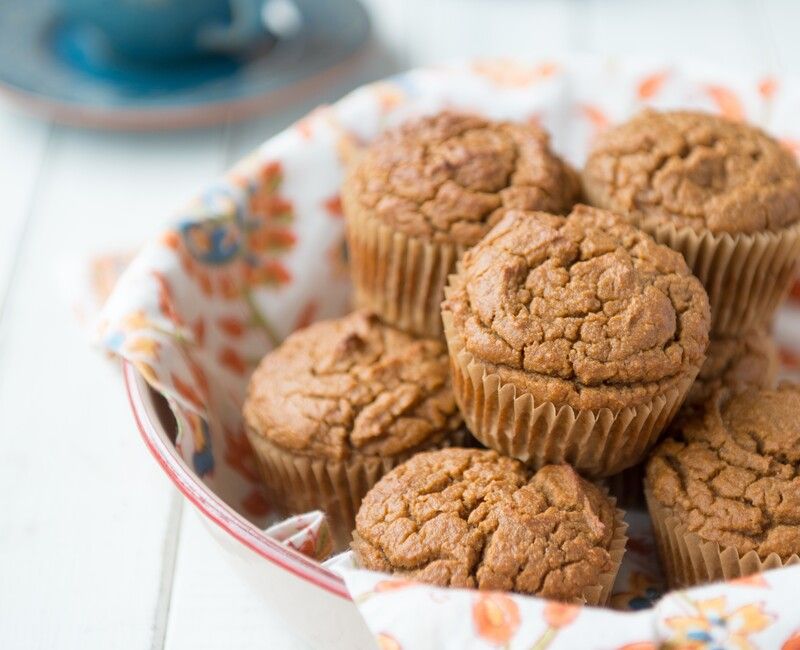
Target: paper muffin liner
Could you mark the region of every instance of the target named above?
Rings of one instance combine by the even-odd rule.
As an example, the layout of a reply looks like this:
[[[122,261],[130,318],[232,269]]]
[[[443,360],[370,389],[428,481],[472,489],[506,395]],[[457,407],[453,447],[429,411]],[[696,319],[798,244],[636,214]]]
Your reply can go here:
[[[460,430],[452,433],[424,448],[417,448],[401,455],[389,457],[365,456],[354,455],[344,461],[310,457],[286,450],[274,444],[262,435],[247,428],[247,436],[254,450],[261,475],[273,505],[281,513],[287,515],[320,509],[324,511],[329,524],[336,549],[343,550],[349,547],[356,515],[362,499],[382,476],[417,452],[464,444],[468,436],[467,432]]]
[[[466,351],[463,341],[453,324],[451,312],[443,310],[442,315],[449,353],[455,398],[470,431],[483,444],[503,454],[518,459],[535,468],[554,463],[568,463],[584,476],[600,478],[616,474],[642,460],[678,410],[696,375],[696,371],[668,390],[639,405],[618,410],[602,409],[575,409],[568,405],[539,400],[534,395],[520,390],[512,383],[504,382]]]
[[[720,336],[737,336],[756,326],[769,323],[789,287],[800,257],[800,222],[779,231],[766,231],[753,234],[716,234],[706,231],[698,233],[689,227],[678,229],[671,225],[645,220],[639,225],[659,243],[666,245],[682,254],[693,273],[699,278],[708,293],[712,315],[711,333]]]
[[[347,238],[351,260],[350,265],[357,306],[373,309],[386,322],[416,335],[432,338],[442,338],[440,306],[448,276],[466,248],[452,243],[438,243],[407,235],[388,226],[361,208],[347,211]]]
[[[670,588],[681,588],[714,581],[735,579],[770,569],[791,565],[800,564],[800,557],[795,553],[785,561],[774,552],[763,559],[753,550],[741,555],[736,548],[728,546],[720,546],[717,542],[705,541],[697,534],[688,530],[673,513],[670,509],[660,504],[649,489],[645,488],[645,495],[649,512],[652,520],[656,543],[668,584]]]
[[[580,603],[595,606],[602,606],[606,605],[611,595],[625,552],[628,539],[627,534],[628,524],[624,521],[625,512],[621,509],[616,507],[616,500],[612,495],[610,499],[615,508],[613,536],[609,547],[609,551],[613,564],[612,569],[608,572],[600,574],[598,584],[584,588]]]

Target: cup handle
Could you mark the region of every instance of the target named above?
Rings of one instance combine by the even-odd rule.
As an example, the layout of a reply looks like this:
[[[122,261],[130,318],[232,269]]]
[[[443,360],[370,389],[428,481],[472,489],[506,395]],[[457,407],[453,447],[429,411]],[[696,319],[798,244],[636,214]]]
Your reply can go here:
[[[230,0],[231,20],[228,24],[215,23],[201,27],[197,35],[198,46],[202,49],[211,52],[235,53],[248,47],[258,40],[273,38],[264,18],[264,8],[269,0]]]

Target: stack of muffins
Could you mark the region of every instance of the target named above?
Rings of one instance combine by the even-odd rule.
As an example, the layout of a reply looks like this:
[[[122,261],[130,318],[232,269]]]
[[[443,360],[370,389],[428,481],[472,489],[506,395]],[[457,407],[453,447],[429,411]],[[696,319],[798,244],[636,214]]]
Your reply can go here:
[[[362,566],[444,586],[506,590],[592,604],[606,603],[624,552],[626,526],[604,479],[628,474],[608,485],[646,496],[669,584],[691,584],[800,561],[800,388],[775,386],[776,358],[769,325],[800,258],[800,170],[791,155],[760,130],[698,113],[645,113],[602,136],[591,153],[582,178],[550,149],[548,136],[536,127],[447,112],[409,122],[380,136],[351,166],[342,190],[358,311],[295,333],[263,359],[251,380],[244,410],[246,429],[274,502],[286,512],[325,509],[339,548],[351,545]],[[646,465],[646,477],[631,484],[632,467]]]
[[[800,560],[800,387],[784,384],[776,389],[777,355],[768,328],[796,270],[800,247],[800,173],[794,156],[758,128],[690,112],[657,113],[646,112],[603,135],[590,154],[584,172],[585,193],[593,204],[619,212],[660,242],[680,252],[708,292],[712,312],[711,337],[704,364],[668,437],[653,451],[644,469],[644,492],[668,582],[673,588],[719,579],[729,579]]]

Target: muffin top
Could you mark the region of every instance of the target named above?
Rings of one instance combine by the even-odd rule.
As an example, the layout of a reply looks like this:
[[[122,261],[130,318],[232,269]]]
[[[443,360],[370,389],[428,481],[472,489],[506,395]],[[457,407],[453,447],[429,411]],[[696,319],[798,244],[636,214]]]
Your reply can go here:
[[[615,509],[612,502],[594,485],[580,478],[568,465],[549,465],[533,474],[517,461],[488,450],[451,448],[417,455],[384,476],[365,497],[356,518],[353,548],[362,566],[368,569],[398,573],[420,581],[446,586],[515,591],[563,600],[579,599],[585,587],[597,585],[601,574],[614,570],[610,548],[615,532]]]
[[[611,212],[577,205],[567,217],[511,210],[483,241],[465,253],[459,272],[452,278],[443,307],[446,320],[451,313],[453,326],[465,349],[493,373],[542,400],[568,404],[575,408],[622,408],[646,402],[654,395],[689,380],[702,364],[707,343],[710,315],[707,295],[679,253],[672,251]]]
[[[575,171],[550,151],[548,135],[531,124],[495,122],[473,115],[444,112],[409,122],[386,132],[375,141],[353,167],[342,190],[346,211],[367,211],[395,229],[415,237],[470,246],[475,244],[500,217],[503,208],[531,209],[562,213],[568,210],[577,199],[580,189],[579,179]]]
[[[648,463],[646,474],[646,485],[657,502],[666,507],[689,529],[705,540],[736,548],[741,555],[754,549],[762,559],[775,552],[784,560],[800,552],[800,386],[785,384],[775,390],[750,390],[726,400],[722,391],[707,403],[703,414],[685,422],[677,439],[667,439],[659,445]]]
[[[740,337],[716,339],[711,340],[708,347],[705,361],[685,401],[685,405],[694,406],[704,404],[718,389],[725,388],[735,395],[750,388],[766,388],[774,385],[778,367],[777,350],[774,342],[765,329],[761,327],[752,329]]]
[[[601,135],[589,156],[584,173],[585,191],[592,204],[630,215],[635,219],[672,224],[677,228],[689,227],[699,232],[709,230],[714,233],[748,233],[785,228],[800,219],[800,169],[792,154],[760,129],[700,112],[663,112],[646,111],[629,121]]]
[[[247,427],[280,447],[304,455],[341,460],[355,453],[371,456],[391,456],[431,444],[460,427],[462,421],[451,390],[446,350],[440,341],[416,339],[383,323],[371,312],[359,311],[340,319],[320,322],[289,336],[282,345],[265,356],[251,378],[243,411]]]

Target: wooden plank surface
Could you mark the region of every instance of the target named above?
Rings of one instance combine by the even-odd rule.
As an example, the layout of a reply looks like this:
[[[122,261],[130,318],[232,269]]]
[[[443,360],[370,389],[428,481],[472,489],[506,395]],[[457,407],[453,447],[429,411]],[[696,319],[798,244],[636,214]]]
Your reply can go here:
[[[24,235],[25,227],[34,204],[35,188],[45,170],[43,163],[51,130],[51,125],[24,116],[5,107],[0,106],[0,169],[0,180],[9,179],[1,184],[3,196],[3,211],[0,220],[0,316],[2,312],[11,274],[18,259],[17,248]]]
[[[295,636],[276,615],[264,608],[262,599],[238,574],[234,573],[226,557],[227,552],[218,545],[192,508],[187,506],[183,510],[183,514],[171,603],[164,647],[168,650],[213,650],[221,648],[235,648],[239,650],[262,650],[266,648],[310,650],[309,646]]]
[[[177,206],[221,170],[221,131],[145,136],[86,132],[57,127],[53,132],[30,215],[7,303],[7,315],[0,327],[0,559],[0,647],[9,648],[149,648],[153,643],[165,545],[170,529],[171,486],[144,449],[131,418],[117,367],[90,348],[65,296],[59,293],[63,257],[137,244],[168,219],[170,206]],[[5,150],[1,155],[13,157],[16,152]]]
[[[749,70],[763,67],[764,42],[757,18],[764,14],[756,0],[673,0],[661,3],[641,2],[634,0],[597,0],[589,3],[586,33],[586,50],[607,54],[634,56],[642,54],[686,61],[705,61],[735,69]]]
[[[64,263],[97,251],[135,247],[165,223],[175,209],[235,159],[321,101],[331,101],[349,87],[408,66],[475,56],[548,56],[571,50],[632,56],[640,53],[673,58],[701,58],[732,66],[800,74],[800,41],[796,36],[800,4],[783,0],[642,1],[638,0],[368,0],[378,44],[359,73],[297,103],[241,125],[171,134],[112,134],[55,127],[0,109],[0,179],[5,205],[0,224],[0,418],[0,648],[167,648],[174,650],[224,647],[305,648],[288,629],[262,608],[238,576],[228,571],[224,558],[195,515],[169,485],[138,439],[116,368],[87,347],[83,332],[72,316],[62,280]]]

